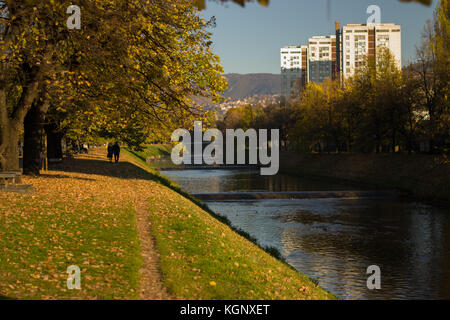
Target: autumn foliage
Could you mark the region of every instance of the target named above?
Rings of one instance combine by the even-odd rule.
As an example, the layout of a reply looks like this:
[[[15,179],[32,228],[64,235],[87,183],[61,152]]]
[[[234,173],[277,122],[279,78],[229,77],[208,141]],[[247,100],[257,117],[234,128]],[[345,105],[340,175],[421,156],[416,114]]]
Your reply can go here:
[[[193,116],[202,117],[203,111],[191,101],[193,96],[202,95],[217,100],[221,91],[226,87],[218,57],[212,53],[208,21],[203,19],[191,2],[182,1],[144,0],[131,2],[123,0],[80,1],[82,16],[82,30],[69,30],[66,25],[68,1],[20,1],[6,0],[0,2],[0,58],[0,116],[2,130],[0,137],[0,169],[17,169],[17,142],[23,127],[23,120],[28,111],[34,107],[47,116],[48,121],[56,121],[67,134],[84,138],[88,136],[101,136],[112,137],[138,146],[150,132],[163,134]]]

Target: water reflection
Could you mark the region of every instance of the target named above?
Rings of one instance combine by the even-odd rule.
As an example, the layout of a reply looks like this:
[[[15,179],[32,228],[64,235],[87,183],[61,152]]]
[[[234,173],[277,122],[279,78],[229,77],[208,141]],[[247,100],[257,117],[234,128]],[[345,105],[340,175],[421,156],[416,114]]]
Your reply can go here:
[[[188,193],[205,193],[228,192],[248,192],[252,191],[256,192],[263,191],[279,192],[300,191],[325,191],[348,190],[353,190],[355,186],[351,186],[342,182],[336,182],[324,181],[320,179],[310,179],[306,180],[286,175],[262,176],[259,174],[259,170],[245,169],[234,170],[228,169],[225,170],[221,169],[214,170],[209,168],[208,170],[189,170],[167,171],[161,171],[162,174],[169,177],[183,187]],[[364,189],[364,188],[358,185],[358,189]]]
[[[261,244],[278,247],[290,264],[309,276],[318,280],[321,286],[330,290],[342,298],[355,299],[379,298],[384,299],[437,299],[450,299],[450,215],[448,210],[440,209],[419,203],[396,199],[298,199],[296,200],[272,200],[207,202],[211,209],[220,214],[228,217],[233,224],[245,230],[258,239]],[[306,191],[355,189],[341,184],[328,184],[323,181],[307,181],[298,178],[278,176],[269,178],[243,171],[212,170],[202,171],[189,170],[189,172],[173,171],[164,173],[176,181],[189,192],[264,191]],[[366,268],[373,264],[380,266],[382,274],[381,285],[383,289],[371,291],[366,288]]]

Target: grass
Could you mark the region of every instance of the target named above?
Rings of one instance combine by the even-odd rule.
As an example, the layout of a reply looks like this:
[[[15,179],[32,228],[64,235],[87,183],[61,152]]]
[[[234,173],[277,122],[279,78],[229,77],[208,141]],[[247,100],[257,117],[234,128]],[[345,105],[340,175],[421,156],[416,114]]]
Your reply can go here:
[[[140,158],[145,161],[147,158],[152,157],[157,157],[170,156],[171,151],[172,147],[171,145],[161,144],[152,144],[154,145],[150,145],[146,146],[145,150],[141,151],[133,151],[134,154]]]
[[[161,267],[164,283],[172,293],[181,298],[194,299],[334,299],[335,297],[318,286],[307,277],[301,274],[282,261],[275,258],[279,253],[275,248],[268,248],[270,254],[234,231],[230,226],[224,223],[230,223],[226,219],[218,217],[197,203],[195,199],[189,200],[181,189],[164,177],[160,177],[174,190],[164,188],[150,194],[151,213],[149,217],[152,228],[152,233],[156,240],[156,246],[161,255]],[[160,199],[170,199],[170,201],[160,201]],[[138,165],[146,166],[142,161]],[[133,161],[140,161],[135,157]]]
[[[272,256],[244,237],[252,238],[244,232],[240,235],[229,226],[227,219],[217,216],[204,205],[189,196],[175,184],[147,166],[139,157],[123,152],[131,163],[108,164],[103,149],[97,159],[92,155],[66,160],[63,166],[56,171],[50,171],[38,178],[24,177],[24,183],[33,185],[36,191],[32,194],[0,193],[0,297],[14,299],[139,299],[140,271],[142,264],[141,250],[136,225],[135,201],[146,204],[149,215],[149,226],[160,254],[160,269],[164,284],[175,297],[190,299],[332,299],[336,297],[322,289],[306,277],[275,257],[279,251],[268,248]],[[66,270],[69,265],[78,265],[81,269],[81,290],[68,290],[66,285],[67,275]]]
[[[83,178],[77,175],[62,176],[57,173],[51,173],[47,176],[39,178],[25,178],[25,182],[33,184],[36,194],[22,195],[0,193],[0,295],[15,299],[134,299],[138,297],[139,279],[139,271],[141,260],[138,236],[136,229],[136,216],[131,201],[115,194],[113,179],[103,181],[97,177],[90,177],[95,180],[78,180]],[[68,290],[66,285],[67,269],[71,265],[78,265],[81,269],[82,290]]]

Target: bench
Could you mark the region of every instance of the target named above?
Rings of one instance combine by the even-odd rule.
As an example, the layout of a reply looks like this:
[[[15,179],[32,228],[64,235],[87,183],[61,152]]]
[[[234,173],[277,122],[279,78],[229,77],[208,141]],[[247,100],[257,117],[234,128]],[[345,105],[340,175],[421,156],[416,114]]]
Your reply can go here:
[[[3,180],[3,182],[5,189],[8,188],[8,181],[11,180],[13,185],[17,185],[16,184],[21,182],[21,178],[22,174],[20,171],[7,171],[3,172],[0,172],[0,180]]]

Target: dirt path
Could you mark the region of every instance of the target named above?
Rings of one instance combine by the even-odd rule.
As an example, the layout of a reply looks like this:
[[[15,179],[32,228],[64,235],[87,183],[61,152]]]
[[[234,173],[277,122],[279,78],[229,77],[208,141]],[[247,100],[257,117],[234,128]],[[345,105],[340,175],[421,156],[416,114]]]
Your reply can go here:
[[[140,285],[140,298],[144,300],[169,300],[174,298],[167,292],[165,287],[163,286],[161,276],[159,269],[159,254],[155,248],[154,244],[154,240],[150,232],[150,228],[148,216],[148,211],[139,200],[136,204],[137,222],[137,227],[139,234],[143,259],[143,266],[140,271],[141,276]]]

